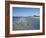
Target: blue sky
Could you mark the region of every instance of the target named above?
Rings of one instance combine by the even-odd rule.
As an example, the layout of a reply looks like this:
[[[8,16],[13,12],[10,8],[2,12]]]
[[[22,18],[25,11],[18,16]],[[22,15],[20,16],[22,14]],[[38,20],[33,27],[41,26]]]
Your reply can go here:
[[[12,10],[13,10],[12,13],[13,11],[12,15],[15,16],[28,16],[39,15],[40,13],[40,8],[30,8],[18,7],[13,7]]]

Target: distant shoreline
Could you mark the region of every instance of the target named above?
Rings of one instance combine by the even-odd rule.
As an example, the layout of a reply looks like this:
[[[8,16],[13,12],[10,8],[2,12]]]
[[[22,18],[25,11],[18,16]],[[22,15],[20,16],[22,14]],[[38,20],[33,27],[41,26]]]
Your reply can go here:
[[[34,18],[41,18],[39,17],[31,17]]]
[[[15,17],[41,17],[39,16],[12,16]]]

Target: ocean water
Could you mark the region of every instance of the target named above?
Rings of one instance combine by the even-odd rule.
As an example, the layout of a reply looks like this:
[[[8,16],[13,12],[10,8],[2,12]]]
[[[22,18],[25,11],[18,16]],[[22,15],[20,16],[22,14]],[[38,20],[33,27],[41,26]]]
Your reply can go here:
[[[12,22],[13,30],[39,30],[40,28],[40,17],[13,17],[13,18]]]

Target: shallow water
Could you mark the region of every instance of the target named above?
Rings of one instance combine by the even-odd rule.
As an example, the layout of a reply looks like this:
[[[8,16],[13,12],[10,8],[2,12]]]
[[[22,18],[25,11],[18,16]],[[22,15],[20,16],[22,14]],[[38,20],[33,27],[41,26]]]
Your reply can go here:
[[[12,26],[13,24],[13,30],[36,30],[40,29],[40,17],[13,17],[13,21],[12,19],[13,23]]]

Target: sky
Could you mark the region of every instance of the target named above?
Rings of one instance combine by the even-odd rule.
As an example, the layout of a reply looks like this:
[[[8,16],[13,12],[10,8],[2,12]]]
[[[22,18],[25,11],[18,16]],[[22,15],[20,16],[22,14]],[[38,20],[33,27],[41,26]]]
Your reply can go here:
[[[36,15],[40,15],[40,8],[31,8],[19,7],[13,7],[12,10],[13,10],[12,13],[13,11],[12,15],[15,16],[31,16]]]

